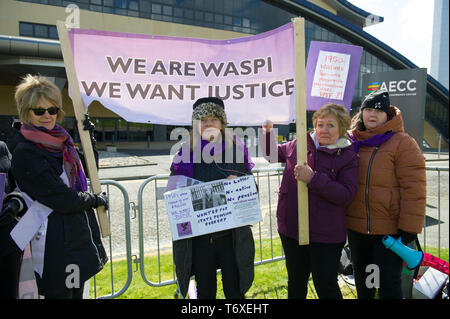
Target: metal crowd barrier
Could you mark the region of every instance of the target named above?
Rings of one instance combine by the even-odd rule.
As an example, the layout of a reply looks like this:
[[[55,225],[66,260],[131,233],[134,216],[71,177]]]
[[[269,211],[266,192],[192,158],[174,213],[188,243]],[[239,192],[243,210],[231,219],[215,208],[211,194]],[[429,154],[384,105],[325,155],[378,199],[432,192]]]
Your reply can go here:
[[[93,297],[100,299],[110,299],[115,298],[123,294],[131,284],[133,271],[132,270],[131,237],[130,226],[130,204],[127,190],[120,184],[113,180],[101,180],[102,191],[105,191],[109,199],[108,217],[111,228],[111,235],[102,239],[108,257],[108,261],[105,266],[102,272],[109,272],[110,293],[98,297],[96,280],[98,275],[91,278],[91,285],[93,285]],[[126,263],[127,273],[125,281],[122,287],[118,288],[114,277],[114,268],[116,260],[120,260],[125,258]],[[115,241],[125,241],[125,251],[115,251]],[[117,196],[117,192],[123,196]],[[111,214],[114,209],[115,214]]]
[[[167,185],[158,186],[158,181],[164,181],[166,185],[169,176],[167,173],[163,175],[159,175],[153,176],[145,180],[141,185],[138,191],[138,212],[139,234],[139,267],[142,278],[149,286],[157,287],[176,283],[175,274],[171,280],[162,280],[161,267],[161,262],[160,258],[161,254],[161,233],[159,220],[168,216],[160,216],[160,208],[159,201],[164,200],[163,194]],[[155,233],[157,259],[158,277],[157,283],[148,279],[145,270],[145,257],[146,251],[145,247],[144,220],[144,189],[152,182],[154,182],[154,190],[152,198],[154,200],[155,206],[154,212],[155,216],[154,224],[156,225]],[[166,229],[166,236],[171,234]],[[173,275],[175,272],[173,269]]]
[[[449,167],[431,166],[426,167],[427,172],[437,172],[437,186],[438,184],[437,191],[437,206],[435,207],[437,210],[437,216],[436,220],[438,229],[437,240],[438,257],[440,258],[441,254],[441,226],[442,222],[441,213],[441,172],[449,172]],[[427,219],[429,216],[427,215],[424,226],[422,234],[419,238],[421,241],[421,245],[423,246],[423,250],[426,251],[427,247],[426,248],[427,242]],[[432,194],[427,194],[427,207],[429,204],[428,199]],[[449,211],[447,211],[447,220],[449,217]],[[447,246],[449,239],[447,235]],[[448,232],[448,224],[446,228]],[[432,207],[434,206],[429,205]],[[448,174],[447,177],[448,179]],[[427,182],[428,184],[428,179]]]
[[[127,290],[131,283],[133,271],[131,267],[133,263],[139,264],[134,271],[139,268],[142,279],[145,283],[153,287],[160,287],[176,283],[175,271],[172,263],[172,273],[168,278],[164,278],[161,269],[161,254],[171,254],[172,250],[170,229],[163,196],[169,175],[165,174],[153,176],[143,181],[140,186],[138,192],[137,214],[138,218],[138,257],[131,252],[130,218],[130,204],[127,192],[123,186],[113,180],[102,180],[100,184],[105,188],[110,199],[110,206],[108,213],[112,227],[112,235],[103,241],[108,248],[109,263],[104,268],[109,269],[111,286],[109,294],[98,297],[94,278],[95,291],[94,298],[114,298],[119,296]],[[255,266],[265,264],[284,259],[284,252],[280,249],[274,253],[274,240],[279,240],[276,228],[276,215],[277,193],[284,168],[280,167],[255,169],[252,171],[258,186],[260,203],[263,213],[263,221],[252,227],[255,242],[260,247],[256,251]],[[118,291],[114,284],[114,259],[117,253],[113,251],[114,243],[118,240],[125,240],[125,252],[120,253],[119,259],[126,259],[127,277],[123,286]],[[437,211],[438,229],[438,257],[440,257],[441,243],[441,172],[448,172],[448,167],[430,167],[426,170],[438,173]],[[121,222],[119,214],[115,213],[113,221],[110,213],[112,209],[118,209],[118,197],[111,193],[110,187],[117,188],[123,197],[123,216]],[[146,269],[146,256],[153,256],[157,258],[155,271]],[[421,240],[424,251],[427,244],[427,233],[425,224]],[[117,232],[121,237],[117,239],[115,225],[124,223],[124,229]],[[263,241],[270,241],[270,253],[265,251]],[[269,253],[269,258],[262,257]]]

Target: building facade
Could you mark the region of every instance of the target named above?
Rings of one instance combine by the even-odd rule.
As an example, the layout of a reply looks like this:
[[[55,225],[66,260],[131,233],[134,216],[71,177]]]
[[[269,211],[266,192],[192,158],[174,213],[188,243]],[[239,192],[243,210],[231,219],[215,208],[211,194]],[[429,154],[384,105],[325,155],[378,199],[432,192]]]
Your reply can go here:
[[[352,114],[358,111],[363,93],[362,74],[403,69],[418,68],[413,63],[363,30],[372,24],[383,22],[383,18],[364,11],[343,0],[161,0],[1,0],[0,7],[0,131],[6,131],[17,114],[13,98],[15,86],[26,73],[38,73],[53,78],[63,91],[63,106],[66,113],[66,126],[70,129],[74,124],[73,109],[67,93],[67,82],[56,30],[56,21],[69,19],[81,28],[123,32],[210,39],[228,39],[256,34],[270,30],[290,22],[293,17],[301,16],[305,18],[306,54],[311,41],[325,41],[358,45],[364,47],[352,105]],[[168,140],[171,127],[127,122],[95,101],[89,108],[90,115],[96,125],[96,134],[99,141],[108,142],[155,140]],[[448,132],[449,94],[447,89],[432,77],[428,75],[424,131],[424,146],[436,149],[440,133],[443,149],[448,148]],[[294,127],[280,127],[280,132],[287,137]],[[77,17],[73,4],[79,8]]]

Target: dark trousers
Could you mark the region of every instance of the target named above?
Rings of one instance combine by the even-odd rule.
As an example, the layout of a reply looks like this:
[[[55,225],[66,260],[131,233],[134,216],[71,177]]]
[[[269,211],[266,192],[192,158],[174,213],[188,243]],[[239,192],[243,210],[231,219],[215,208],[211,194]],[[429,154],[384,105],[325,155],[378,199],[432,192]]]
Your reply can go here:
[[[15,299],[19,298],[19,287],[20,271],[22,260],[23,252],[18,249],[17,250],[7,255],[0,257],[0,299]]]
[[[80,286],[79,288],[68,288],[63,291],[55,293],[46,293],[44,297],[46,298],[44,299],[83,299],[84,283],[84,281]]]
[[[280,233],[280,236],[285,255],[286,265],[288,276],[288,299],[306,299],[308,288],[308,282],[311,272],[316,291],[320,299],[342,299],[342,295],[337,281],[338,267],[343,247],[345,243],[312,243],[300,246],[297,240],[285,236]]]
[[[218,237],[213,234],[209,234],[193,238],[193,271],[197,286],[197,295],[199,299],[216,299],[217,285],[216,272],[220,267],[222,274],[222,281],[224,294],[227,299],[243,299],[244,295],[240,292],[239,283],[239,273],[233,246],[231,231],[227,231],[226,235]]]
[[[352,261],[358,298],[361,299],[371,299],[375,298],[376,288],[373,283],[379,279],[379,299],[403,299],[401,277],[403,262],[397,255],[390,250],[385,248],[382,242],[383,235],[368,235],[348,230],[348,241],[351,252]],[[379,278],[374,278],[378,274],[372,269],[379,269]]]

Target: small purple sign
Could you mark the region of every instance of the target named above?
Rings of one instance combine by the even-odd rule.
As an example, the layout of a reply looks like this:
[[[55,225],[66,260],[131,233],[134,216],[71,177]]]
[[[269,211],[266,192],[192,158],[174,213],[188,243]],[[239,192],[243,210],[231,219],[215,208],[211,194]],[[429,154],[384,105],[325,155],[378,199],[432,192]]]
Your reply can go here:
[[[191,224],[188,220],[188,222],[185,222],[177,224],[177,226],[178,236],[181,237],[192,235],[192,231]]]
[[[305,86],[306,94],[306,109],[312,111],[319,110],[325,103],[334,103],[344,105],[350,110],[354,93],[354,90],[358,76],[358,72],[362,53],[362,47],[358,46],[336,43],[311,41],[305,73],[306,82]]]

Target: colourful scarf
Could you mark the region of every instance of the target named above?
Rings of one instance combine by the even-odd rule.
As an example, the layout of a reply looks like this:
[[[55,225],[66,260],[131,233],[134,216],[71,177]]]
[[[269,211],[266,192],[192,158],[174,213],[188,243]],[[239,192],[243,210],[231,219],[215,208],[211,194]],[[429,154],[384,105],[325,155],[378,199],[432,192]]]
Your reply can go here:
[[[51,131],[43,127],[38,127],[30,125],[24,123],[21,127],[20,131],[24,137],[26,139],[34,143],[38,147],[48,152],[55,157],[62,157],[64,167],[67,174],[70,186],[79,191],[87,191],[87,181],[83,169],[82,164],[77,151],[75,148],[73,140],[66,130],[57,124],[55,126]]]
[[[173,171],[174,175],[183,175],[187,177],[193,178],[194,172],[194,164],[195,160],[194,157],[197,152],[190,151],[190,155],[188,164],[182,161],[177,161],[175,160],[172,164]],[[255,166],[248,153],[248,151],[243,142],[239,140],[234,136],[233,138],[236,144],[237,145],[241,145],[243,149],[244,153],[244,163],[246,167],[249,171]],[[204,147],[210,143],[205,140],[201,139],[201,151],[203,151]],[[225,152],[225,141],[222,141],[222,146],[219,154]],[[175,157],[181,157],[183,148],[181,149]],[[214,148],[211,148],[211,155],[214,156]]]
[[[354,149],[357,154],[358,152],[360,147],[363,146],[373,147],[377,147],[381,146],[381,145],[392,137],[394,133],[391,129],[390,131],[388,131],[383,134],[378,134],[366,140],[360,140],[362,141],[357,140],[355,136],[350,134],[349,136],[354,146]]]

